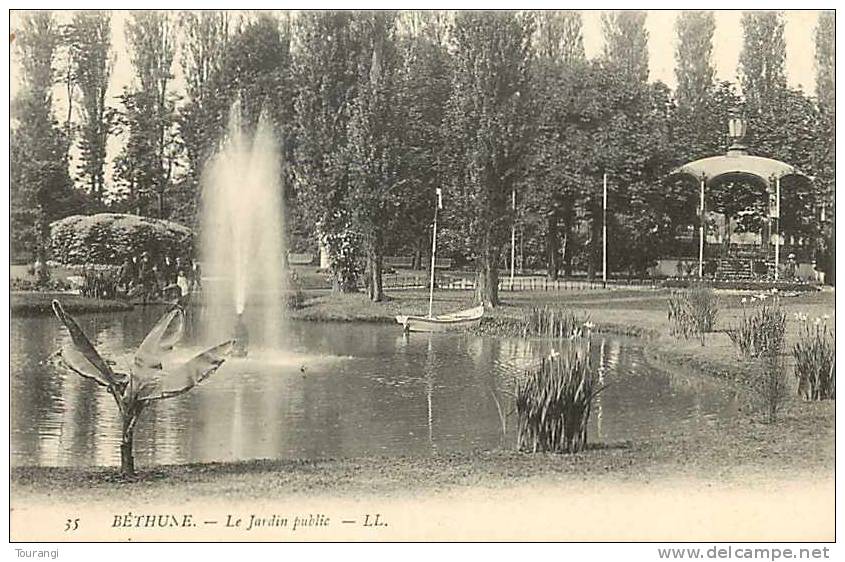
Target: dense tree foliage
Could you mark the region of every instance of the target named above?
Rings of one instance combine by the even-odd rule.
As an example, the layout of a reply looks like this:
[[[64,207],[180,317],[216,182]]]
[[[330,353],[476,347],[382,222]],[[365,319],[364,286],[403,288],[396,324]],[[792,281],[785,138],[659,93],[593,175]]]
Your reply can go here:
[[[84,201],[72,188],[72,183],[68,172],[67,139],[53,115],[52,100],[54,58],[62,35],[50,12],[33,12],[25,14],[16,40],[21,69],[19,89],[11,107],[12,127],[10,142],[10,227],[12,256],[24,256],[46,262],[49,245],[49,224],[69,211],[77,212],[85,206]]]
[[[107,107],[106,100],[112,63],[111,47],[111,16],[108,12],[90,11],[75,12],[71,23],[65,31],[65,39],[68,44],[70,59],[70,83],[74,84],[81,92],[81,102],[80,169],[81,175],[92,196],[98,200],[102,200],[105,182],[106,149],[114,115],[112,108]],[[68,89],[69,104],[73,96],[73,91]]]
[[[449,191],[455,202],[448,215],[453,221],[460,220],[467,247],[472,249],[478,274],[477,290],[480,301],[491,306],[498,305],[498,270],[500,256],[513,215],[509,204],[512,192],[524,174],[533,127],[531,99],[533,92],[530,84],[534,22],[532,14],[500,12],[461,12],[456,17],[452,31],[453,65],[452,91],[448,108],[447,134],[450,147],[449,162]]]
[[[217,149],[232,115],[250,129],[263,113],[279,141],[289,249],[299,252],[326,248],[335,290],[352,291],[366,284],[371,299],[381,300],[384,256],[412,256],[413,267],[427,267],[437,188],[442,188],[445,208],[439,216],[439,254],[476,269],[480,301],[497,304],[499,269],[508,266],[512,231],[517,234],[521,263],[554,277],[579,271],[594,275],[601,268],[602,180],[607,175],[610,272],[641,274],[661,255],[687,255],[690,228],[699,225],[697,187],[666,174],[685,162],[726,152],[728,116],[739,111],[748,119],[748,152],[789,162],[814,179],[811,187],[784,182],[781,229],[788,239],[816,245],[816,260],[832,275],[834,180],[834,14],[822,12],[815,30],[816,98],[786,87],[784,17],[778,12],[745,12],[737,84],[717,81],[712,58],[715,21],[712,12],[681,12],[675,23],[676,90],[649,79],[647,13],[632,11],[602,13],[603,52],[595,61],[586,58],[581,15],[577,12],[406,12],[304,11],[296,14],[144,11],[125,16],[123,24],[133,78],[112,108],[107,95],[113,61],[111,16],[106,12],[77,12],[60,27],[49,13],[26,14],[18,26],[19,88],[12,107],[11,185],[12,253],[45,256],[48,222],[72,214],[109,210],[171,219],[196,228],[205,164]],[[737,180],[707,189],[706,208],[735,219],[742,231],[761,232],[769,222],[769,198],[761,185]],[[66,89],[66,106],[52,107],[56,83]]]

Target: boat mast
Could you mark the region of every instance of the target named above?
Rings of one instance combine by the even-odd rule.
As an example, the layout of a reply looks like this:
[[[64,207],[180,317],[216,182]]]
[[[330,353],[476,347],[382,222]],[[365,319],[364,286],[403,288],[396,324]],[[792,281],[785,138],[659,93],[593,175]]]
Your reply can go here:
[[[433,317],[433,296],[435,277],[435,262],[436,250],[437,228],[437,223],[438,211],[442,206],[442,193],[441,188],[436,188],[437,202],[435,206],[432,241],[431,264],[430,285],[429,311],[428,316],[429,318]]]

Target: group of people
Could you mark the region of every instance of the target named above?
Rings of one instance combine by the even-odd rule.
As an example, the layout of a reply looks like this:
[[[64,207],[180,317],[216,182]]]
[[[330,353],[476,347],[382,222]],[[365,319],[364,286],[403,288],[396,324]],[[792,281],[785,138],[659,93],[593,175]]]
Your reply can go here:
[[[153,260],[148,252],[144,252],[139,256],[135,256],[126,259],[120,268],[118,275],[118,285],[123,288],[126,294],[132,296],[140,295],[146,299],[157,298],[167,295],[172,295],[178,291],[177,297],[181,297],[200,289],[202,285],[201,269],[199,263],[194,260],[178,257],[174,259],[167,255],[157,261]]]

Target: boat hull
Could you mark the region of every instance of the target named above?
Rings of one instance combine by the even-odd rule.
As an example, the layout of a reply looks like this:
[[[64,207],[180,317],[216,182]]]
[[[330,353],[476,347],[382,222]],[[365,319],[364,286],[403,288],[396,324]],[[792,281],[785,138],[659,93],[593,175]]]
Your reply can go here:
[[[402,325],[406,332],[437,332],[460,331],[476,326],[481,322],[484,310],[482,306],[458,312],[434,317],[414,316],[407,316],[401,315],[396,317],[397,322]]]

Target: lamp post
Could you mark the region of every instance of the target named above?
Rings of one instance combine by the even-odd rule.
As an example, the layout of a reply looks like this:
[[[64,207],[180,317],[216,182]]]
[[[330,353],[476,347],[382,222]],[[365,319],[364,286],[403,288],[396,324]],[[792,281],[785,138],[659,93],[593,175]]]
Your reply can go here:
[[[603,237],[602,246],[602,255],[603,269],[602,268],[603,288],[607,287],[607,211],[607,175],[606,171],[603,175],[603,197],[602,220]]]
[[[745,136],[747,132],[747,121],[739,114],[738,110],[732,110],[732,114],[728,121],[729,133],[732,143],[729,149],[729,154],[732,152],[745,152],[747,148],[746,146],[742,144],[742,140]]]

